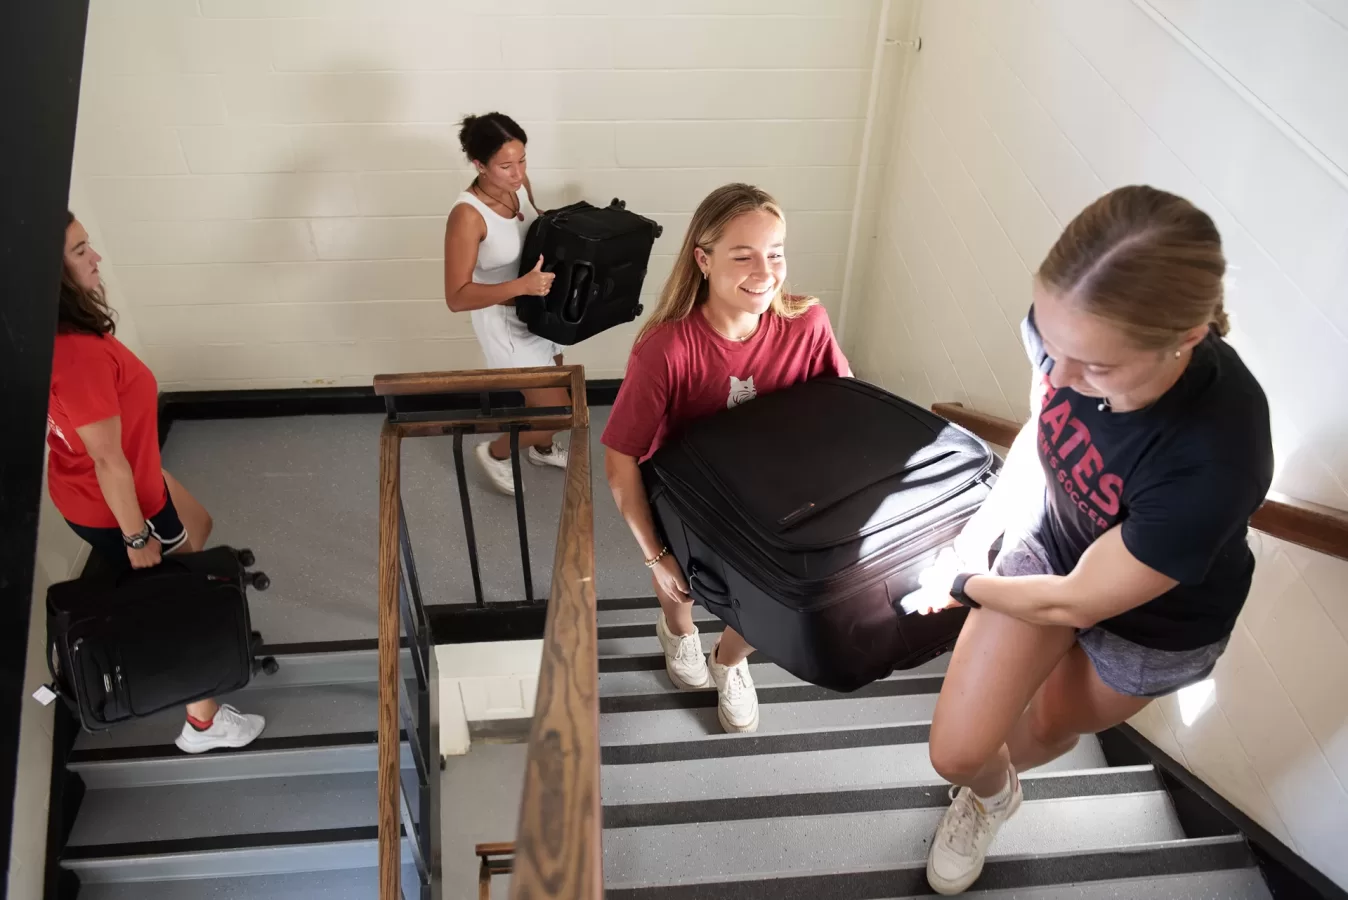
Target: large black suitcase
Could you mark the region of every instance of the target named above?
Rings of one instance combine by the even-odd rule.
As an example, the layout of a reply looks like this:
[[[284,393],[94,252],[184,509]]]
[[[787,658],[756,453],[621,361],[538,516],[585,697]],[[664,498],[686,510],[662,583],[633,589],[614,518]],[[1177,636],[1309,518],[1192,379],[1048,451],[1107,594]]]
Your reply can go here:
[[[264,591],[269,583],[264,573],[245,571],[254,561],[252,552],[220,546],[199,552],[167,554],[158,566],[81,578],[52,585],[47,594],[49,662],[57,691],[77,712],[84,728],[93,732],[172,707],[242,689],[257,670],[276,671],[274,658],[258,659],[261,637],[251,626],[245,585]]]
[[[657,452],[642,469],[658,525],[684,571],[694,598],[741,634],[768,659],[805,681],[840,691],[852,691],[902,668],[917,666],[952,647],[968,611],[961,606],[931,615],[904,615],[898,601],[918,586],[918,574],[951,542],[991,490],[998,461],[987,445],[970,433],[905,400],[858,380],[824,377],[761,397],[698,422]]]
[[[531,225],[524,243],[521,260],[521,276],[533,268],[542,254],[545,270],[556,275],[547,297],[522,296],[515,299],[516,313],[532,332],[562,345],[572,345],[609,328],[635,320],[642,312],[640,296],[653,244],[662,232],[662,226],[652,220],[627,211],[623,202],[615,198],[608,207],[598,208],[584,201],[543,213]]]

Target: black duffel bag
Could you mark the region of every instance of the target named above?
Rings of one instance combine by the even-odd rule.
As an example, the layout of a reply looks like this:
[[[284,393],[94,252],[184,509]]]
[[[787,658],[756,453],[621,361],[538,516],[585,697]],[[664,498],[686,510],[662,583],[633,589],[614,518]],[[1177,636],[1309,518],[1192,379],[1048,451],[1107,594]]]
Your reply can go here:
[[[968,611],[961,606],[930,615],[905,615],[898,601],[919,586],[918,576],[956,536],[990,492],[1000,462],[984,441],[924,409],[862,381],[824,377],[766,395],[693,424],[643,465],[643,474],[657,522],[685,574],[694,598],[739,633],[765,657],[805,681],[840,691],[852,691],[901,669],[914,667],[952,648]]]
[[[653,244],[662,232],[662,225],[627,210],[623,202],[615,198],[608,207],[598,208],[584,201],[542,213],[530,226],[524,242],[520,267],[522,276],[534,268],[541,254],[544,261],[543,270],[556,275],[547,297],[521,296],[514,301],[517,314],[532,332],[561,345],[572,345],[610,328],[635,320],[642,313],[641,293]]]

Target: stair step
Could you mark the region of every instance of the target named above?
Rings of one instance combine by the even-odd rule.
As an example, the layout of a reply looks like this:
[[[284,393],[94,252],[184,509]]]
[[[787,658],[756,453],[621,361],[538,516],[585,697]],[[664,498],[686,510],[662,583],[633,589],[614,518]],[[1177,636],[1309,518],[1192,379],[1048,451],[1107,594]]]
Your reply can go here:
[[[626,625],[643,625],[653,634],[658,614],[658,606],[654,605],[647,607],[624,609],[604,609],[604,601],[600,601],[600,608],[597,615],[597,623],[600,627]],[[721,621],[702,605],[694,604],[692,614],[694,622],[701,628],[702,623],[715,623]]]
[[[211,783],[194,783],[87,791],[69,839],[70,848],[107,844],[144,843],[247,834],[258,831],[284,833],[375,825],[377,808],[376,772],[360,772],[232,781],[226,789]]]
[[[846,696],[817,700],[778,703],[763,707],[757,737],[903,724],[929,725],[937,697],[934,691],[929,693],[857,698]],[[755,735],[728,735],[722,731],[714,705],[700,708],[600,714],[601,745],[605,747],[621,745],[671,743],[677,742],[707,744],[741,741]]]
[[[364,772],[375,772],[377,763],[377,731],[277,737],[262,736],[247,747],[236,750],[220,750],[194,755],[184,754],[171,744],[143,747],[112,748],[78,751],[74,752],[66,767],[81,776],[87,789],[94,790],[177,784],[230,781],[241,779]],[[408,768],[414,765],[410,747],[403,741],[401,766]]]
[[[604,806],[604,828],[612,829],[729,821],[876,812],[905,809],[945,809],[950,803],[949,784],[939,780],[926,783],[870,786],[851,790],[816,790],[768,795],[746,796],[737,793],[717,798]],[[1031,801],[1138,793],[1164,790],[1159,776],[1150,765],[1050,774],[1026,775],[1022,780],[1025,801]]]
[[[67,849],[61,860],[62,868],[75,872],[83,884],[172,881],[175,885],[211,883],[217,878],[312,873],[341,870],[367,870],[378,866],[377,826],[352,827],[285,834],[265,833],[140,844],[99,845]],[[403,837],[401,854],[405,869],[414,863],[408,838]],[[182,898],[190,895],[166,889],[164,897]],[[81,899],[87,900],[86,887],[81,887]],[[255,900],[254,895],[245,893],[238,897]],[[214,893],[200,895],[215,900]]]
[[[96,883],[82,885],[79,895],[80,900],[367,900],[378,895],[379,884],[377,867],[275,875],[189,879],[154,882]],[[414,867],[405,867],[401,877],[403,885],[416,884],[417,875]]]
[[[604,833],[605,882],[609,890],[665,884],[673,878],[698,882],[750,876],[757,878],[845,873],[896,867],[925,866],[928,846],[945,808],[936,806],[871,812],[612,829]],[[1185,838],[1167,794],[1159,789],[1153,792],[1065,799],[1027,800],[1001,831],[993,848],[997,856],[1067,853],[1080,854]],[[758,896],[783,896],[760,885]],[[834,890],[832,896],[862,895]],[[1054,878],[1051,884],[1074,879]]]
[[[928,746],[922,742],[822,749],[811,752],[789,752],[604,766],[601,771],[602,798],[605,805],[690,801],[736,796],[768,796],[782,791],[784,786],[806,786],[818,790],[848,790],[888,784],[936,783],[940,780],[930,764]],[[1096,739],[1086,736],[1071,752],[1034,771],[1038,773],[1095,769],[1108,765]]]
[[[274,675],[257,674],[244,690],[249,691],[318,684],[334,684],[377,681],[378,671],[377,639],[273,645],[264,647],[259,655],[275,657],[280,667]],[[403,648],[401,662],[404,672],[413,673],[411,651]]]
[[[1121,896],[1136,900],[1268,900],[1270,893],[1262,884],[1249,849],[1241,836],[1194,839],[1166,839],[1069,852],[1010,852],[1012,828],[1028,809],[1029,805],[1002,830],[976,887],[965,896],[982,900],[1111,900]],[[680,878],[678,884],[618,884],[609,873],[609,855],[606,846],[606,900],[700,900],[714,896],[720,900],[815,900],[820,897],[869,897],[901,900],[932,897],[925,875],[925,862],[898,861],[892,847],[881,864],[863,869],[825,858],[821,872],[767,877],[751,875],[701,880],[686,869],[718,844],[706,843],[687,859],[670,863]],[[1120,831],[1111,822],[1080,822],[1090,832]],[[753,854],[752,837],[745,835],[740,847]],[[869,844],[877,843],[872,835],[857,834]]]
[[[656,655],[651,658],[651,668],[645,670],[600,672],[599,685],[601,698],[647,694],[668,694],[677,691],[670,683],[665,671],[662,656]],[[754,657],[750,657],[750,673],[758,689],[780,685],[803,685],[808,684],[776,665],[768,662],[754,662]],[[939,675],[943,675],[949,662],[949,653],[910,669],[897,671],[886,679],[910,678]],[[850,695],[832,692],[832,696],[842,698]]]
[[[341,684],[283,686],[265,690],[248,690],[221,697],[221,701],[231,703],[246,713],[256,713],[267,717],[267,726],[263,738],[287,737],[372,731],[377,729],[378,690],[375,682],[354,682]],[[76,751],[116,748],[170,745],[182,729],[185,714],[181,708],[172,708],[147,718],[125,722],[106,732],[80,734],[75,745]]]

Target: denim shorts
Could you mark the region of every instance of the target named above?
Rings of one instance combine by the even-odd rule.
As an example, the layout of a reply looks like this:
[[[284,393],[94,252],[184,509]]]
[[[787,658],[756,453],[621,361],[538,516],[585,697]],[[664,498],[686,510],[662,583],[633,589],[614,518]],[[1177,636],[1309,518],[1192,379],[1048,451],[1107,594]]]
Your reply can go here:
[[[1117,693],[1136,697],[1155,698],[1168,695],[1208,677],[1227,645],[1229,638],[1192,650],[1168,651],[1145,647],[1118,636],[1098,626],[1077,630],[1077,643],[1090,660],[1102,682]],[[994,569],[998,574],[1009,576],[1054,574],[1044,555],[1031,544],[1019,542],[999,554]]]

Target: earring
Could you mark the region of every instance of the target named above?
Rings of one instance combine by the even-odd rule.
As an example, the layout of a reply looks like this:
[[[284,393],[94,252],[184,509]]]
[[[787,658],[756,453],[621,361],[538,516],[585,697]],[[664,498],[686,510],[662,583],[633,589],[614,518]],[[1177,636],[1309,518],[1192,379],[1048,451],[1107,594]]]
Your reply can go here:
[[[1177,349],[1174,355],[1176,359],[1180,359],[1182,356],[1182,350]]]

